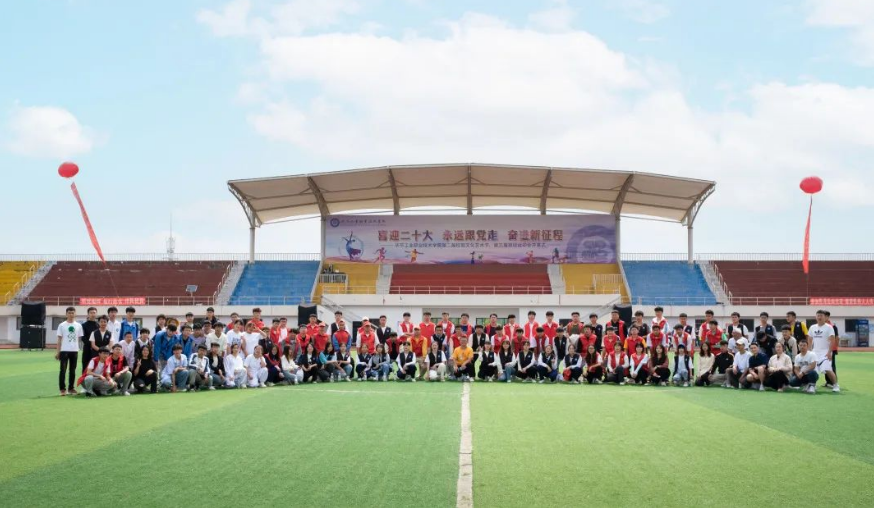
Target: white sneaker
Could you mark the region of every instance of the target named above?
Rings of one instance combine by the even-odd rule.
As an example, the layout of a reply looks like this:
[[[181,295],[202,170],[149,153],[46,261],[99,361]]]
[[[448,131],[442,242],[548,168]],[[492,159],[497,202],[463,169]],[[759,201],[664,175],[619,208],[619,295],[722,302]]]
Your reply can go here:
[[[345,382],[351,382],[351,379],[347,377],[345,380],[347,381]]]
[[[411,382],[415,383],[416,382],[416,378],[411,378]]]
[[[265,383],[260,383],[259,386],[259,388],[265,388],[267,387]]]
[[[211,391],[213,391],[217,389],[213,386],[210,386],[209,389]]]
[[[626,382],[625,381],[621,381],[620,384],[620,386],[626,385]]]
[[[816,389],[815,385],[811,385],[813,384],[809,385],[805,391],[805,393],[811,394],[815,394],[816,393]]]
[[[765,391],[765,386],[762,384],[760,384],[759,387],[759,391]]]
[[[595,379],[595,384],[599,384],[598,385],[602,384],[602,381],[599,379]]]
[[[512,382],[511,379],[508,378],[506,381],[506,383],[510,383]]]
[[[542,384],[546,381],[543,379],[542,379],[538,381],[538,384]]]
[[[834,384],[833,387],[832,392],[835,393],[840,393],[840,388],[838,384]]]
[[[689,387],[689,383],[688,382],[684,382],[682,386],[685,387]]]
[[[132,394],[128,391],[126,391],[122,393],[124,394],[122,395],[126,396],[130,396]]]

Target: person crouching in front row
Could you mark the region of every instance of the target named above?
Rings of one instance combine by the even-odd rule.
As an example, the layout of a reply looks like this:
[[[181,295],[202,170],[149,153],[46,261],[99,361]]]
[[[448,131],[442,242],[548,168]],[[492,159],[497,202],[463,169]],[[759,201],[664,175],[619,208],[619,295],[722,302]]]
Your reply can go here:
[[[406,380],[412,382],[416,381],[415,377],[417,365],[416,356],[411,350],[411,346],[409,342],[404,342],[402,351],[398,356],[396,362],[398,367],[396,375],[398,381],[402,381]]]
[[[303,380],[303,372],[297,364],[296,365],[294,354],[296,347],[289,344],[284,347],[282,356],[280,359],[281,367],[281,371],[280,375],[282,383],[289,385],[295,385]]]
[[[553,345],[546,341],[543,351],[539,354],[538,363],[538,369],[537,373],[539,378],[539,383],[543,384],[548,378],[552,384],[557,380],[558,375],[557,364],[557,358],[553,349]],[[541,330],[539,326],[537,330]]]
[[[375,375],[371,367],[371,360],[372,356],[369,351],[369,344],[363,344],[357,349],[359,349],[357,357],[358,361],[355,366],[355,370],[359,382],[363,382],[369,378]]]
[[[167,359],[166,364],[162,373],[162,386],[166,389],[174,393],[180,390],[184,392],[187,391],[188,379],[189,374],[188,367],[188,360],[184,354],[182,354],[183,346],[177,342],[172,348],[172,355]]]
[[[690,379],[693,379],[693,367],[691,359],[687,353],[685,344],[679,343],[677,346],[677,352],[674,358],[674,370],[673,381],[674,385],[679,386],[688,387],[689,385]]]
[[[430,350],[425,361],[425,366],[427,370],[428,381],[437,381],[441,382],[445,381],[446,375],[446,356],[438,341],[433,340],[430,345]]]
[[[601,355],[596,349],[595,344],[589,343],[587,347],[587,351],[584,358],[584,362],[586,367],[585,378],[589,384],[601,384],[604,370],[603,368]]]
[[[521,349],[518,355],[518,359],[517,363],[518,367],[515,373],[515,376],[523,380],[523,382],[535,382],[535,378],[537,370],[537,364],[533,353],[530,348],[530,344],[527,340],[521,344]]]
[[[486,341],[481,343],[483,348],[481,355],[481,360],[478,375],[479,379],[490,382],[497,379],[500,368],[500,359],[492,349],[491,342]]]
[[[785,386],[789,384],[789,377],[792,373],[793,369],[792,359],[784,352],[784,346],[782,342],[777,342],[775,348],[775,355],[770,358],[767,371],[768,369],[767,385],[779,392],[783,392]]]
[[[500,349],[497,355],[499,362],[499,381],[510,383],[515,373],[517,362],[517,358],[512,349],[511,340],[505,339],[500,342]],[[497,337],[494,343],[498,344]]]
[[[628,362],[626,356],[622,350],[622,344],[618,341],[614,341],[612,351],[608,353],[604,360],[604,364],[606,372],[605,379],[606,383],[614,383],[620,385],[625,385],[626,370]]]
[[[297,363],[300,367],[303,373],[303,377],[302,382],[305,383],[307,382],[314,383],[318,380],[318,373],[320,369],[319,356],[315,351],[315,347],[312,341],[309,341],[306,345],[298,359]]]
[[[566,345],[566,354],[564,360],[565,368],[562,374],[564,380],[573,384],[580,384],[580,377],[582,376],[583,370],[582,356],[577,353],[574,345],[570,343]]]
[[[388,381],[391,370],[391,365],[392,361],[391,356],[386,350],[386,345],[377,343],[376,348],[376,353],[371,357],[370,362],[371,379],[380,382],[384,382]]]
[[[261,346],[257,345],[252,353],[245,359],[245,365],[247,372],[247,385],[251,388],[262,388],[266,387],[266,382],[268,375],[268,371],[266,361],[263,356],[263,351]]]
[[[666,386],[670,378],[669,360],[663,345],[659,342],[653,349],[649,364],[650,370],[650,384],[655,385]]]
[[[157,393],[157,383],[158,379],[157,366],[152,356],[152,349],[148,344],[139,348],[139,357],[136,362],[134,370],[134,379],[133,386],[137,393],[144,393],[148,385],[151,393]]]
[[[633,353],[628,357],[628,381],[632,384],[638,384],[642,385],[646,384],[649,376],[649,357],[645,352],[645,347],[642,342],[635,342]]]
[[[224,356],[226,379],[226,388],[246,388],[246,380],[247,374],[245,366],[245,358],[242,353],[240,344],[236,343],[230,346],[230,352]]]

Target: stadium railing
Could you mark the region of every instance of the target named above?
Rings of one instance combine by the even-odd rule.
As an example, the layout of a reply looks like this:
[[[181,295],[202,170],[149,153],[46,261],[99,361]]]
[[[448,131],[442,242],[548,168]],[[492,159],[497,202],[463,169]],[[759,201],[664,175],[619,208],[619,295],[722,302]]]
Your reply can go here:
[[[105,255],[106,262],[162,262],[185,261],[249,261],[249,253],[175,253],[171,255],[164,253],[118,253]],[[62,261],[95,262],[101,261],[96,254],[0,254],[0,261]],[[321,261],[321,253],[262,253],[255,256],[255,261]]]
[[[497,295],[510,295],[553,294],[550,286],[504,286],[452,285],[414,285],[410,286],[392,286],[388,294],[428,294]],[[323,294],[376,294],[376,286],[362,286],[334,287],[326,286],[323,290]],[[595,288],[591,286],[577,287],[566,287],[566,294],[617,294],[608,288]]]

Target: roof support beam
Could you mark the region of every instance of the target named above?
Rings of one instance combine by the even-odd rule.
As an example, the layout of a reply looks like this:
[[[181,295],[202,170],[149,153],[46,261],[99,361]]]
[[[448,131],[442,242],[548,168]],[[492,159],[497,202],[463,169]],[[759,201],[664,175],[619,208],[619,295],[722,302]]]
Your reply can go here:
[[[548,191],[551,184],[552,174],[552,168],[548,169],[544,179],[540,202],[540,215],[546,215],[547,205]]]
[[[712,194],[715,189],[715,183],[711,183],[697,196],[691,206],[687,210],[680,222],[691,228],[703,202]]]
[[[316,200],[322,217],[329,215],[329,211],[325,200],[320,188],[318,186],[312,177],[307,176],[307,181],[310,188]]]
[[[472,169],[471,165],[468,165],[467,182],[467,215],[472,215]]]
[[[260,227],[262,222],[256,213],[249,204],[249,202],[235,186],[229,183],[228,186],[230,192],[231,192],[241,205],[248,220],[251,228]]]
[[[622,186],[613,207],[612,214],[618,218],[621,214],[622,208],[624,204],[626,196],[633,182],[634,178],[634,173],[628,174],[628,176]]]
[[[399,215],[399,209],[400,211],[399,202],[399,197],[397,189],[396,181],[394,177],[393,171],[390,166],[389,168],[387,168],[389,182],[391,187],[393,204],[393,211],[394,215]]]

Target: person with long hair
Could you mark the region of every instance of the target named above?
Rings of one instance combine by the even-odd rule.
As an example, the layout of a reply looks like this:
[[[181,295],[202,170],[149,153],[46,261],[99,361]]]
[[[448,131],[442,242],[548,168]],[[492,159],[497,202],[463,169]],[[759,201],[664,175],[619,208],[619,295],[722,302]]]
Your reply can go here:
[[[649,363],[650,377],[650,383],[654,385],[666,386],[670,378],[669,360],[663,344],[659,343],[653,348]]]
[[[224,357],[226,377],[226,387],[231,388],[247,388],[246,381],[247,374],[245,364],[245,360],[240,343],[231,343],[229,346],[229,353]]]
[[[388,381],[391,370],[392,359],[390,354],[386,352],[386,346],[382,344],[376,344],[376,353],[370,358],[371,372],[371,378],[379,382],[384,382]]]
[[[697,375],[694,382],[695,386],[710,386],[711,382],[711,372],[716,357],[712,354],[709,342],[705,341],[701,341],[699,348],[699,353],[696,358],[695,372]]]
[[[614,383],[620,385],[626,385],[626,371],[628,367],[628,359],[626,355],[622,350],[622,344],[617,341],[613,341],[613,351],[607,355],[604,360],[605,370],[605,381],[609,383]]]
[[[409,341],[403,343],[403,351],[398,356],[397,361],[398,369],[396,372],[397,381],[408,381],[415,382],[416,378],[417,362],[415,353],[412,351],[410,343]]]
[[[533,352],[530,348],[530,344],[527,340],[521,343],[521,348],[518,357],[518,367],[515,373],[515,376],[529,383],[534,382],[537,370],[537,364]]]
[[[539,383],[543,384],[548,378],[551,383],[555,383],[558,376],[557,363],[557,359],[551,343],[544,341],[543,351],[539,354],[537,375],[539,379]]]
[[[369,351],[369,345],[363,344],[359,350],[357,357],[358,361],[355,366],[355,370],[359,382],[363,382],[374,374],[370,364],[372,356]]]
[[[295,385],[303,380],[303,373],[295,361],[294,353],[297,346],[287,342],[283,349],[283,353],[280,359],[280,364],[281,370],[280,375],[280,379],[283,384]]]
[[[649,356],[645,351],[645,347],[642,342],[637,341],[632,353],[628,358],[629,367],[628,372],[628,383],[644,385],[647,381],[649,376]]]
[[[564,360],[565,368],[563,372],[563,376],[564,380],[573,384],[580,384],[580,378],[583,372],[583,363],[582,356],[576,352],[576,349],[574,345],[569,343],[566,347],[566,354]]]
[[[148,386],[151,393],[157,393],[157,383],[158,379],[157,372],[157,366],[152,356],[152,349],[148,344],[140,348],[140,354],[136,361],[133,373],[134,377],[133,386],[137,393],[144,393]]]
[[[337,365],[336,352],[332,343],[329,340],[319,354],[319,362],[320,366],[318,372],[319,380],[332,382],[340,377],[337,371]]]
[[[515,373],[517,362],[517,358],[513,351],[511,340],[505,339],[500,342],[500,349],[497,355],[498,355],[500,375],[499,381],[510,383]]]
[[[280,356],[277,344],[276,344],[271,341],[268,345],[270,351],[265,355],[265,359],[268,371],[268,375],[266,383],[267,386],[271,386],[282,381],[281,357]]]
[[[319,379],[318,373],[320,369],[319,356],[315,351],[315,347],[312,341],[308,341],[303,349],[303,353],[299,357],[297,363],[300,367],[303,373],[303,377],[302,382],[305,383],[307,382],[314,383]]]
[[[584,361],[586,367],[585,378],[589,384],[601,384],[604,370],[600,353],[598,352],[594,343],[588,343],[587,350]]]
[[[775,355],[769,359],[767,381],[767,385],[779,392],[783,392],[785,386],[789,384],[789,377],[792,373],[793,367],[792,361],[784,351],[784,347],[782,342],[777,342],[775,346]]]
[[[491,382],[497,379],[500,368],[500,359],[492,349],[491,342],[487,341],[482,343],[483,349],[481,353],[481,360],[478,375],[479,379],[486,381]]]
[[[446,355],[440,345],[440,342],[436,340],[431,340],[430,349],[425,361],[425,366],[427,369],[427,379],[430,381],[437,381],[441,382],[445,381],[446,375]]]
[[[693,365],[689,355],[687,353],[685,343],[679,343],[677,347],[677,351],[674,357],[674,368],[673,381],[674,385],[678,386],[689,387],[691,379],[694,379],[693,374]]]
[[[351,382],[353,370],[352,361],[346,347],[346,343],[340,342],[339,349],[335,355],[336,363],[336,373],[338,380],[344,378],[347,382]]]

